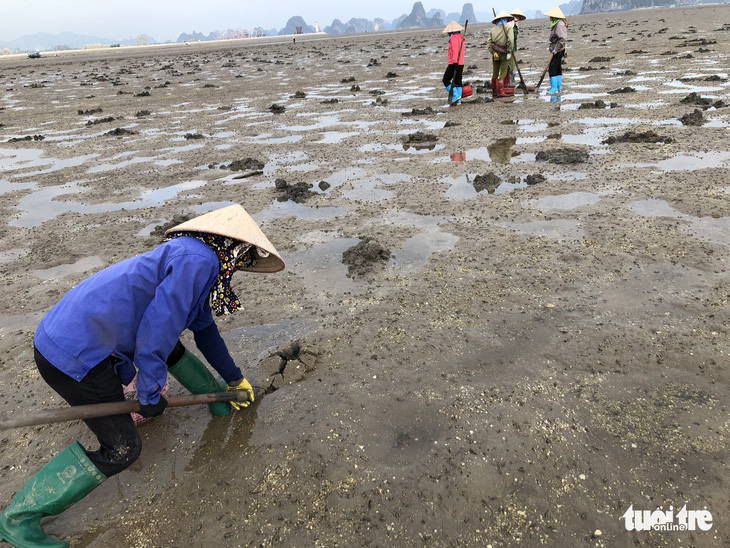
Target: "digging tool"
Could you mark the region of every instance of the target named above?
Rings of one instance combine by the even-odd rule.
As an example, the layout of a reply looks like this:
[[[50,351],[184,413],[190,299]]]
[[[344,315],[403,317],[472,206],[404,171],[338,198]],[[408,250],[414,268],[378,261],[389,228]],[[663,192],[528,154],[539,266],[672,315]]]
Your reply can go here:
[[[516,48],[512,53],[513,59],[514,57],[515,66],[517,69],[520,80],[520,87],[525,95],[528,93],[528,88],[523,79],[519,66],[519,62],[516,56]],[[505,25],[502,25],[503,31],[508,43],[509,41]],[[496,18],[496,12],[495,8],[492,8],[494,16]]]
[[[17,417],[6,413],[0,416],[0,430],[5,429],[78,420],[136,412],[140,414],[141,408],[139,401],[124,401],[75,406],[53,409],[48,409],[19,413]],[[177,407],[202,404],[208,404],[216,402],[249,402],[248,393],[242,390],[233,390],[226,392],[220,392],[167,398],[168,407]]]
[[[468,20],[465,20],[464,30],[462,43],[460,47],[459,53],[457,56],[457,68],[458,66],[458,61],[460,58],[465,45],[465,41],[468,24]],[[456,77],[458,68],[454,72],[451,83],[449,93],[449,104],[451,104],[453,99],[454,87]]]
[[[540,86],[545,76],[549,69],[550,64],[553,58],[554,53],[553,55],[552,53],[551,55],[545,69],[542,73],[540,78],[537,84],[534,88],[534,91],[537,93]],[[568,26],[569,22],[572,15],[569,15],[566,20],[565,23],[566,29]]]

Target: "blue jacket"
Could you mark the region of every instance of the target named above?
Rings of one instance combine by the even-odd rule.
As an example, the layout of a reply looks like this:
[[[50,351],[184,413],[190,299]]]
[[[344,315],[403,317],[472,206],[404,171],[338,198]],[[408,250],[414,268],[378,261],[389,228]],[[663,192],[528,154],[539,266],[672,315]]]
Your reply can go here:
[[[200,240],[190,237],[178,237],[147,253],[110,266],[88,278],[67,293],[41,321],[35,334],[34,343],[39,352],[58,369],[79,381],[97,364],[112,354],[123,361],[116,367],[123,383],[128,385],[138,368],[137,388],[139,401],[143,404],[156,403],[167,378],[167,359],[185,328],[194,331],[198,346],[197,332],[207,333],[208,347],[204,357],[216,356],[218,363],[211,363],[228,383],[240,378],[242,374],[231,358],[215,325],[208,296],[219,274],[219,263],[215,252]]]

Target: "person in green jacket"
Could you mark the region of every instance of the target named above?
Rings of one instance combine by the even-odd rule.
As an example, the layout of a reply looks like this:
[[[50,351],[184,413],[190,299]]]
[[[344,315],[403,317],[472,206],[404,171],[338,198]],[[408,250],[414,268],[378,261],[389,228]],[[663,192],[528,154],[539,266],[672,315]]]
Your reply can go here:
[[[496,16],[492,21],[495,26],[491,29],[488,37],[487,46],[492,55],[493,61],[492,90],[494,98],[512,96],[515,88],[511,87],[506,88],[504,85],[508,70],[511,57],[514,50],[514,42],[512,29],[510,24],[513,19],[511,15],[502,10]]]

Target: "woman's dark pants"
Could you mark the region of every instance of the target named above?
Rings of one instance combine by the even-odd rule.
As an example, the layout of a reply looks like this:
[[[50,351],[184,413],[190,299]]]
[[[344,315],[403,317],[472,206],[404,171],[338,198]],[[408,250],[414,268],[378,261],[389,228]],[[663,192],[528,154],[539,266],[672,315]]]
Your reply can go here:
[[[551,59],[549,66],[549,77],[560,76],[562,75],[562,61],[564,53],[564,50],[554,53]]]
[[[452,83],[452,79],[454,79],[454,85],[457,87],[462,87],[462,78],[464,67],[464,65],[453,64],[449,64],[445,72],[442,80],[445,87],[447,87]]]
[[[65,400],[72,406],[101,403],[125,401],[121,380],[114,367],[120,360],[112,355],[95,366],[81,381],[77,381],[55,367],[36,349],[35,360],[42,378]],[[142,442],[130,413],[83,420],[98,439],[101,448],[95,451],[87,451],[89,459],[105,476],[109,477],[119,473],[128,467],[139,457],[142,447]],[[168,367],[176,364],[182,356],[185,350],[183,345],[179,341],[168,359]]]

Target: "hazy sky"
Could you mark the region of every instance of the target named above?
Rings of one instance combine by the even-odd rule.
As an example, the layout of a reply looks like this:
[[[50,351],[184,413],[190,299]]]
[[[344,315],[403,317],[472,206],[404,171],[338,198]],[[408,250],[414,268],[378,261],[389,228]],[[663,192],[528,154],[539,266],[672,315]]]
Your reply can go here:
[[[256,27],[281,29],[292,16],[301,15],[310,26],[318,21],[321,29],[330,25],[335,17],[345,22],[352,18],[373,19],[378,16],[389,21],[410,12],[416,0],[368,0],[364,1],[306,0],[237,0],[200,0],[196,2],[185,0],[0,0],[0,42],[6,42],[22,36],[42,32],[56,34],[66,31],[112,39],[135,38],[144,33],[160,42],[177,39],[180,33],[196,31],[205,33],[232,28],[250,29]],[[460,12],[466,0],[421,0],[426,11],[439,8],[447,12]],[[502,6],[496,5],[497,9],[518,7],[523,10],[530,9],[548,10],[554,5],[536,0]],[[491,12],[491,6],[471,0],[476,12]]]

